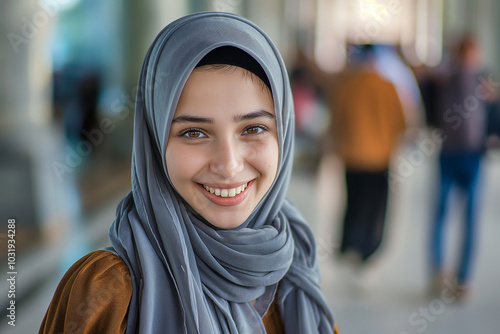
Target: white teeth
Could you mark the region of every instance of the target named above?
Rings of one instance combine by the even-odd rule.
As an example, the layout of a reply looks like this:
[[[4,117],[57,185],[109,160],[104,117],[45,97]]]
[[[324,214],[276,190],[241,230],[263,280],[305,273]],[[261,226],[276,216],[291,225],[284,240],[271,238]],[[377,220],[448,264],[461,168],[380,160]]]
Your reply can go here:
[[[241,193],[247,188],[247,183],[243,185],[236,188],[228,189],[220,189],[214,188],[204,185],[202,186],[206,189],[205,190],[217,196],[224,197],[233,197]]]

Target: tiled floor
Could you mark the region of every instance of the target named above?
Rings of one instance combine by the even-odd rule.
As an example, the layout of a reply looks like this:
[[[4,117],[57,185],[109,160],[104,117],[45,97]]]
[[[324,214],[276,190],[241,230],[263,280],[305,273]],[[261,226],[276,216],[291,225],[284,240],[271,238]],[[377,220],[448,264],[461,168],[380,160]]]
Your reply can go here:
[[[338,218],[342,211],[343,189],[338,166],[334,163],[324,164],[319,178],[296,171],[289,192],[290,196],[310,222],[317,235],[318,255],[322,269],[324,291],[333,310],[341,332],[347,334],[412,334],[416,333],[455,334],[500,334],[500,244],[498,240],[500,233],[500,155],[490,157],[485,166],[484,199],[474,285],[470,298],[463,303],[450,303],[448,299],[429,299],[426,294],[426,236],[431,205],[435,166],[432,159],[428,159],[391,194],[391,201],[384,243],[375,262],[363,271],[354,271],[335,257],[339,231]],[[16,328],[9,327],[5,318],[0,323],[0,333],[36,333],[61,273],[57,266],[52,269],[52,278],[18,306]],[[99,247],[106,242],[107,227],[103,222],[112,222],[117,199],[113,199],[108,206],[91,217],[91,230],[87,233],[96,242],[93,247]],[[459,229],[458,215],[455,211],[450,218],[450,244],[456,241]]]

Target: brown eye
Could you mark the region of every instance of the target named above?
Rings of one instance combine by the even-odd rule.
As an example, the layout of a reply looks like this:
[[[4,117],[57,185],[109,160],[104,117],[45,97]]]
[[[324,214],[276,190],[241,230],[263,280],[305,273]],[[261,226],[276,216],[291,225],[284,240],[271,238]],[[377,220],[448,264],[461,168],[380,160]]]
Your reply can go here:
[[[247,129],[247,133],[250,134],[257,134],[259,132],[259,128],[255,127]]]
[[[201,130],[197,129],[187,129],[180,134],[181,137],[184,137],[190,139],[198,139],[206,137],[206,136]]]
[[[258,135],[267,130],[269,130],[264,126],[260,125],[258,126],[253,126],[246,128],[246,130],[244,132],[245,134],[250,135]]]

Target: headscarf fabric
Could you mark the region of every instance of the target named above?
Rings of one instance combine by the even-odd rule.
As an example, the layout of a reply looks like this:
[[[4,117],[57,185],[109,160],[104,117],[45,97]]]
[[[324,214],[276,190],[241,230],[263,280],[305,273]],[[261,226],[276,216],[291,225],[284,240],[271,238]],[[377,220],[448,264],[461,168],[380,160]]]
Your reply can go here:
[[[306,222],[286,196],[292,165],[294,125],[293,104],[286,69],[277,48],[262,30],[244,18],[228,13],[205,12],[186,16],[171,23],[160,32],[147,52],[140,75],[135,110],[132,168],[132,190],[120,203],[109,234],[113,250],[127,263],[132,279],[133,291],[128,313],[126,333],[204,333],[266,333],[261,318],[273,300],[278,304],[286,333],[333,333],[333,318],[319,285],[320,274],[317,261],[314,237]],[[195,66],[209,52],[221,46],[231,46],[243,50],[256,60],[265,72],[271,86],[277,124],[280,160],[274,183],[247,220],[239,227],[232,229],[218,229],[209,224],[187,204],[172,186],[166,169],[165,154],[171,124],[183,87]]]

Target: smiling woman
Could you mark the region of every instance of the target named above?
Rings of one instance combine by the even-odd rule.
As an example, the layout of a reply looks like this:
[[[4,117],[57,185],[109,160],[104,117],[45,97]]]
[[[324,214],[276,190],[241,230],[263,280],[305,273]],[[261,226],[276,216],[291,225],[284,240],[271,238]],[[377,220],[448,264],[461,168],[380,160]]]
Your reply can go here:
[[[277,172],[279,155],[277,130],[272,97],[268,89],[262,89],[261,85],[245,73],[246,69],[234,66],[228,68],[207,70],[201,67],[195,69],[184,86],[174,117],[165,155],[167,170],[174,187],[192,208],[214,226],[221,228],[233,228],[242,224],[248,217],[269,189]]]
[[[132,190],[121,202],[109,234],[112,247],[91,253],[76,263],[68,272],[59,285],[41,327],[40,333],[66,332],[99,333],[204,333],[302,333],[307,334],[336,332],[333,317],[319,286],[320,279],[314,239],[310,228],[286,196],[292,165],[294,125],[293,106],[286,68],[275,46],[263,32],[252,23],[234,14],[208,12],[190,15],[173,22],[161,31],[146,55],[139,82],[145,97],[135,106]]]

